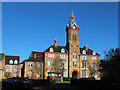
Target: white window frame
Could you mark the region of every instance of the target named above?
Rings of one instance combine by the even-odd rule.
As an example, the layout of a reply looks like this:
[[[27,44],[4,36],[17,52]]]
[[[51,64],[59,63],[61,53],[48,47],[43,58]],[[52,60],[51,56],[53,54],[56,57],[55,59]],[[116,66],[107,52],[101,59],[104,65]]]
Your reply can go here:
[[[52,46],[50,49],[50,52],[54,52]]]
[[[15,59],[14,64],[18,64],[18,61],[16,60]]]
[[[65,49],[63,47],[61,50],[61,53],[65,53]]]
[[[82,54],[86,54],[86,50],[83,50]]]
[[[9,62],[9,64],[13,64],[13,61],[12,58]]]

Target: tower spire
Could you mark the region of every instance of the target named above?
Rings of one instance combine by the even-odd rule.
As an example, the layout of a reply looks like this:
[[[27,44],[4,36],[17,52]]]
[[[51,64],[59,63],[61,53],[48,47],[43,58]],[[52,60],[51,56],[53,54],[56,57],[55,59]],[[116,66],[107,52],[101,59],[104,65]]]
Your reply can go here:
[[[70,19],[74,19],[75,17],[73,14],[73,9],[71,13]]]
[[[70,18],[69,16],[70,20],[68,24],[67,23],[67,27],[72,27],[75,23],[76,27],[78,27],[74,19],[75,19],[75,17],[73,13],[73,11],[72,9],[71,15]]]

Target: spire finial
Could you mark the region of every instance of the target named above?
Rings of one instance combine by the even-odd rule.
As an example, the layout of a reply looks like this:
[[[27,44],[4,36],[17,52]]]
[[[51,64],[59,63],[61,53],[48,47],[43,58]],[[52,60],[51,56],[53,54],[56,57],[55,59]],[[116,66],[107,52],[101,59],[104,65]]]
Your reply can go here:
[[[70,19],[74,19],[75,17],[73,14],[73,9],[71,13]]]

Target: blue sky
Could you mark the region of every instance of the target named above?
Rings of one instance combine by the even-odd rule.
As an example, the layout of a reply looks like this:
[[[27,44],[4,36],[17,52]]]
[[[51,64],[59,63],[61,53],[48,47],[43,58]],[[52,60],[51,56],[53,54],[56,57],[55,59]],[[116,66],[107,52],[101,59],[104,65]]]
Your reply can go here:
[[[54,39],[58,39],[57,40],[58,45],[66,46],[66,29],[65,31],[66,26],[69,21],[69,16],[71,15],[71,11],[73,8],[74,17],[75,15],[75,20],[80,29],[79,32],[79,37],[80,47],[82,47],[86,45],[91,49],[101,54],[101,60],[104,56],[104,55],[103,51],[118,47],[118,3],[116,2],[112,3],[112,2],[101,3],[101,2],[96,3],[90,2],[86,3],[82,2],[73,3],[58,3],[48,2],[50,3],[34,2],[36,3],[30,2],[23,3],[18,2],[20,3],[3,3],[2,12],[2,52],[5,52],[7,56],[8,55],[19,55],[21,61],[28,58],[31,52],[31,50],[36,51],[40,51],[42,52],[49,47],[49,46],[54,44]]]

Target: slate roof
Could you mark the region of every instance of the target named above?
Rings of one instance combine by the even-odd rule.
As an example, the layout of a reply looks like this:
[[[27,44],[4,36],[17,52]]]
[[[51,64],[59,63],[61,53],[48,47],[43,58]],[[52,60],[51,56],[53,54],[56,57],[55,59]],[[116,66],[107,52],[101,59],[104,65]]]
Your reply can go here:
[[[93,55],[93,53],[94,51],[88,48],[88,50],[86,50],[86,56],[87,55]],[[80,54],[82,54],[83,50],[85,50],[84,48],[80,48]],[[96,53],[96,55],[101,55],[97,53]]]
[[[5,55],[5,64],[14,65],[18,65],[20,60],[19,61],[20,57],[18,56],[13,56]],[[18,61],[18,64],[14,64],[14,62],[13,64],[9,64],[10,59],[11,60],[13,60],[13,62],[16,60]]]
[[[32,51],[31,55],[32,54],[33,57],[34,55],[35,53],[36,55],[37,56],[43,57],[43,52]]]
[[[24,64],[24,62],[43,62],[43,57],[44,59],[43,54],[44,56],[43,52],[32,51],[31,54],[31,56],[29,58],[22,61],[21,64]],[[34,54],[36,54],[36,58],[35,59]]]
[[[65,49],[65,53],[68,53],[68,51],[65,46],[60,46],[54,47],[56,46],[52,45],[43,52],[50,52],[50,48],[52,47],[54,52],[58,52],[61,53],[61,50],[62,48]]]

